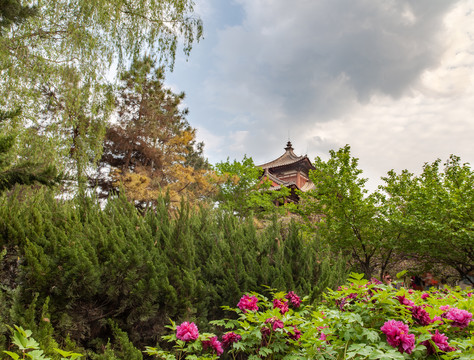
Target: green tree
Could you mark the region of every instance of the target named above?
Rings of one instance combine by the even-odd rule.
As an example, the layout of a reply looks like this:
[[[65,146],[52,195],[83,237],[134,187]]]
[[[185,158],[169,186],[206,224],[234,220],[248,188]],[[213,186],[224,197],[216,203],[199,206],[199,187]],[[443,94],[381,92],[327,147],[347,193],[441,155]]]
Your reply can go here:
[[[28,185],[36,182],[48,185],[53,185],[58,182],[60,178],[54,166],[18,159],[16,155],[17,136],[16,132],[15,119],[21,112],[20,108],[13,111],[0,111],[0,192],[13,187],[17,184]]]
[[[219,191],[215,199],[219,202],[221,208],[236,213],[241,216],[247,216],[250,212],[259,213],[270,213],[278,210],[276,203],[283,202],[285,197],[289,195],[290,191],[287,187],[275,192],[269,190],[271,184],[262,177],[263,170],[255,165],[251,157],[244,156],[241,162],[236,160],[232,162],[228,159],[215,165],[215,170],[219,178]]]
[[[19,24],[23,22],[30,17],[36,15],[37,11],[36,7],[26,6],[22,5],[18,0],[0,0],[0,36],[2,35],[3,31],[7,30],[14,24]]]
[[[100,84],[90,81],[85,81],[76,69],[64,67],[62,75],[62,82],[45,92],[45,96],[48,106],[44,114],[48,136],[62,140],[55,148],[65,154],[64,163],[64,170],[67,177],[74,180],[76,190],[80,198],[84,198],[89,174],[93,171],[102,154],[102,146],[107,123],[114,104],[113,94],[110,86]],[[37,148],[33,147],[27,153],[28,158],[35,157],[32,153]]]
[[[474,271],[474,173],[468,163],[461,163],[461,159],[455,155],[451,155],[442,168],[440,160],[424,164],[422,172],[418,177],[404,169],[399,175],[392,170],[383,178],[385,183],[381,188],[388,194],[387,207],[390,211],[388,215],[391,222],[404,236],[404,240],[401,244],[403,250],[430,265],[439,264],[455,269],[461,278]]]
[[[14,109],[20,103],[22,110],[17,138],[19,156],[34,162],[45,161],[58,167],[60,171],[69,168],[71,157],[74,161],[79,183],[83,183],[81,160],[96,158],[102,141],[89,141],[96,135],[100,135],[104,131],[96,131],[98,127],[104,129],[108,119],[107,112],[102,108],[107,102],[108,86],[115,81],[108,79],[129,60],[144,53],[153,54],[154,59],[168,65],[172,68],[179,41],[183,41],[183,50],[188,55],[194,42],[202,37],[202,21],[193,15],[193,0],[140,0],[131,2],[127,0],[31,1],[22,2],[11,0],[1,2],[2,26],[0,40],[0,110]],[[70,156],[73,148],[82,154]],[[97,126],[89,126],[94,121]],[[101,124],[96,123],[101,118]]]
[[[358,159],[351,156],[350,151],[351,146],[347,145],[337,151],[330,150],[330,160],[324,161],[318,156],[314,163],[315,170],[310,171],[310,180],[316,185],[316,189],[305,193],[300,193],[301,199],[299,210],[312,230],[318,232],[327,242],[335,253],[341,252],[350,256],[350,264],[363,271],[369,279],[377,268],[381,276],[390,262],[393,252],[391,240],[392,238],[387,230],[386,222],[379,209],[379,194],[369,194],[365,187],[366,179],[361,177],[362,170],[358,168]]]

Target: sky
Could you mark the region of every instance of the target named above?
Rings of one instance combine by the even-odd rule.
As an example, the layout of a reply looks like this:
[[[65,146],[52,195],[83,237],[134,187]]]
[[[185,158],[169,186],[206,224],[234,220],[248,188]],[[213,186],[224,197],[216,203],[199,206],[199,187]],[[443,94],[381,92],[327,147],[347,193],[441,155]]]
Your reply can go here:
[[[368,188],[374,190],[389,170],[419,173],[424,163],[440,159],[444,161],[452,154],[459,156],[463,162],[474,163],[474,0],[293,0],[195,0],[197,13],[204,21],[204,39],[195,45],[189,57],[178,54],[173,73],[167,74],[167,82],[172,89],[186,92],[185,103],[189,110],[188,121],[197,131],[198,140],[205,142],[205,155],[211,163],[242,158],[247,154],[258,165],[272,160],[283,154],[286,141],[291,140],[296,155],[307,155],[312,160],[318,156],[325,160],[329,159],[329,152],[350,144],[352,156],[357,157],[364,176],[369,179]]]

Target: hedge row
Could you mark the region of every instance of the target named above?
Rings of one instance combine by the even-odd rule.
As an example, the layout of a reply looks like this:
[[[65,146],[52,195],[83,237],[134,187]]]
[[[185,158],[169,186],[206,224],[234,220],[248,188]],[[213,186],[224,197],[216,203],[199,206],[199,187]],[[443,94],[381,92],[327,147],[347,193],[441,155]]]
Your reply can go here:
[[[143,215],[123,198],[110,199],[105,207],[91,200],[80,204],[71,200],[58,200],[52,192],[45,190],[34,191],[23,189],[0,197],[0,242],[4,250],[0,275],[2,284],[0,315],[3,320],[0,330],[5,346],[8,332],[5,324],[17,324],[51,337],[52,332],[62,335],[57,339],[63,347],[73,348],[78,346],[95,353],[112,348],[122,348],[127,338],[138,348],[155,344],[163,333],[169,319],[192,320],[202,324],[222,316],[221,305],[234,306],[245,291],[265,291],[266,287],[278,290],[293,290],[317,299],[323,290],[343,281],[345,264],[341,259],[330,255],[317,238],[304,236],[295,224],[282,227],[277,219],[261,230],[257,229],[251,217],[243,219],[208,208],[192,210],[183,203],[179,212],[172,215],[166,199],[161,199],[156,209]]]

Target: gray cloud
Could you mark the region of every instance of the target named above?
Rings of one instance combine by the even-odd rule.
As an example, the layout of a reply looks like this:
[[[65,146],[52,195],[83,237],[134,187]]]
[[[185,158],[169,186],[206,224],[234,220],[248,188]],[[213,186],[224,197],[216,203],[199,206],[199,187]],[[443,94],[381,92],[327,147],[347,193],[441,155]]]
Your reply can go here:
[[[349,143],[362,168],[368,170],[367,176],[378,179],[390,169],[418,171],[424,162],[447,157],[452,153],[460,155],[464,161],[474,161],[472,142],[474,134],[471,118],[474,111],[474,85],[472,80],[474,25],[473,0],[448,1],[444,0],[294,0],[230,0],[230,7],[220,0],[198,0],[214,10],[205,46],[192,54],[183,87],[188,92],[191,124],[200,128],[206,143],[206,153],[212,162],[249,155],[258,163],[266,162],[282,154],[288,137],[292,140],[296,153],[325,157],[330,149],[336,149]],[[227,21],[225,12],[237,10],[237,15]],[[192,60],[199,58],[197,67]]]
[[[366,1],[330,0],[289,2],[285,0],[274,0],[269,7],[267,2],[252,0],[239,0],[246,14],[242,25],[229,27],[220,32],[219,41],[215,49],[216,63],[215,77],[209,81],[209,85],[223,95],[218,100],[226,110],[254,107],[255,115],[260,117],[258,103],[268,102],[279,107],[284,113],[298,116],[303,121],[310,121],[316,113],[319,121],[330,119],[351,107],[354,101],[367,102],[374,93],[383,93],[398,98],[410,90],[410,86],[418,81],[420,74],[426,69],[437,65],[444,48],[439,36],[443,29],[443,17],[454,4],[445,0],[433,1]]]

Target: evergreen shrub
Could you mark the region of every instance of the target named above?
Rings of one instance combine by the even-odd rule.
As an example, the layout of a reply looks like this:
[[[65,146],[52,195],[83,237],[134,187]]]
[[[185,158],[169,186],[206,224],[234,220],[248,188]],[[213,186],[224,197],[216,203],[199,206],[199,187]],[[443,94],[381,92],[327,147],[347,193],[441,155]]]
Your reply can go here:
[[[235,304],[243,292],[258,291],[265,293],[268,288],[281,289],[291,288],[301,293],[310,294],[311,301],[318,299],[325,287],[334,287],[344,276],[344,260],[330,255],[317,239],[304,236],[295,223],[284,229],[276,219],[262,231],[256,229],[251,218],[245,220],[214,209],[191,209],[184,202],[178,212],[171,213],[167,198],[160,198],[155,209],[143,215],[123,197],[111,198],[103,208],[94,201],[59,200],[53,191],[45,189],[29,189],[23,187],[2,195],[0,199],[0,243],[5,252],[0,269],[2,292],[0,335],[4,346],[9,335],[4,324],[16,324],[32,330],[34,335],[44,338],[54,332],[60,345],[70,350],[81,347],[92,352],[115,351],[119,353],[130,352],[131,344],[138,348],[159,342],[169,318],[196,321],[203,327],[210,320],[221,318],[223,311],[221,306]]]

